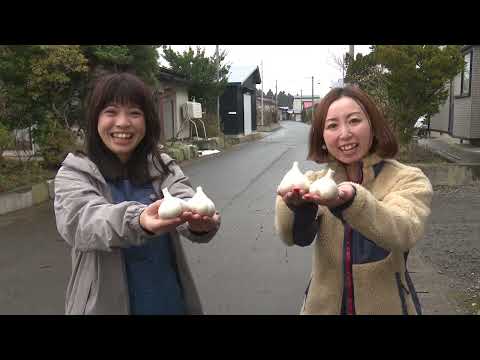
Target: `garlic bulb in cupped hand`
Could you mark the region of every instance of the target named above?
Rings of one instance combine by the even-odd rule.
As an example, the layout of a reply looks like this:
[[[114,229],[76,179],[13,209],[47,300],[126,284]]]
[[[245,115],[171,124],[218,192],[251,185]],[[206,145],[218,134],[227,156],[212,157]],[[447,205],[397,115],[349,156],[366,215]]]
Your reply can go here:
[[[179,216],[185,209],[185,204],[186,202],[181,199],[172,196],[169,192],[167,188],[163,188],[162,191],[164,198],[158,210],[158,214],[161,218],[166,219],[171,219]]]
[[[309,189],[309,193],[314,194],[319,196],[323,199],[328,200],[334,199],[338,194],[337,185],[333,178],[335,173],[332,169],[328,169],[326,175],[316,180],[311,184]]]
[[[294,189],[304,190],[308,192],[310,183],[307,178],[300,170],[298,166],[298,162],[294,161],[291,169],[287,172],[278,186],[277,191],[283,194]]]
[[[195,194],[187,203],[189,210],[200,215],[205,216],[210,216],[210,217],[214,215],[216,210],[213,201],[206,196],[201,186],[197,186]]]

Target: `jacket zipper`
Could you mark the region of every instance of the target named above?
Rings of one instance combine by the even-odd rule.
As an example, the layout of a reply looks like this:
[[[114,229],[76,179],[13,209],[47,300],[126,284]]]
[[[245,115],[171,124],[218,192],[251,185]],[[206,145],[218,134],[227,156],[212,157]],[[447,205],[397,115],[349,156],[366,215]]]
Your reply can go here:
[[[346,223],[347,228],[346,247],[345,262],[346,270],[345,268],[346,273],[347,289],[347,315],[355,315],[354,301],[353,286],[352,263],[351,247],[352,233],[352,228]],[[353,181],[358,184],[363,184],[363,163],[360,167],[360,177],[359,181]]]
[[[346,256],[345,260],[347,288],[347,315],[354,315],[355,313],[353,301],[353,283],[352,270],[351,247],[352,228],[349,225],[348,227],[346,242]]]
[[[399,272],[396,272],[395,275],[396,280],[399,293],[399,295],[401,302],[402,314],[404,315],[408,315],[408,311],[405,297],[405,293],[409,294],[410,293],[405,287],[401,279],[400,274]]]

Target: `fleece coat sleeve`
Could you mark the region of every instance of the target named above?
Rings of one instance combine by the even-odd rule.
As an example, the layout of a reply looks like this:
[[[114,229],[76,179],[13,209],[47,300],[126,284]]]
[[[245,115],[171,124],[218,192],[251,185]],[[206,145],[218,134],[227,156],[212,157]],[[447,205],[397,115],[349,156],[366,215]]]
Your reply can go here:
[[[304,246],[310,245],[313,241],[318,231],[318,222],[316,221],[318,212],[318,206],[313,204],[309,204],[296,208],[291,208],[287,206],[281,197],[277,194],[275,209],[275,228],[277,233],[281,239],[287,246],[291,246],[295,245]]]
[[[117,204],[111,204],[100,191],[97,186],[93,185],[90,178],[84,173],[63,166],[56,175],[55,182],[55,195],[54,206],[57,228],[60,234],[69,245],[80,251],[102,250],[109,251],[117,247],[126,247],[143,244],[150,236],[141,227],[139,223],[140,214],[146,206],[134,201],[128,201]]]
[[[398,175],[398,180],[392,187],[381,199],[376,199],[371,192],[359,184],[351,183],[356,188],[356,196],[351,206],[342,211],[343,219],[355,229],[382,248],[392,251],[394,250],[404,252],[412,248],[416,243],[423,236],[427,220],[430,214],[430,208],[433,192],[431,183],[421,170],[414,168],[402,169]]]

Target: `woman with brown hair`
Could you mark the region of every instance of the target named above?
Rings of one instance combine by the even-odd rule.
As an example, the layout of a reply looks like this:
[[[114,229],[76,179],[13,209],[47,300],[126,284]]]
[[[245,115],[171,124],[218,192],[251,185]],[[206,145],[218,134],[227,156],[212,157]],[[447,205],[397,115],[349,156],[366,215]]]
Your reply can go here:
[[[426,222],[429,216],[432,193],[431,183],[420,169],[404,165],[393,159],[398,150],[398,144],[385,119],[368,95],[355,86],[332,89],[316,107],[314,117],[310,131],[308,159],[328,165],[335,172],[338,194],[336,198],[327,200],[298,189],[277,194],[275,220],[277,231],[284,242],[288,245],[308,246],[315,238],[312,271],[301,312],[305,314],[421,314],[421,308],[406,266],[408,252],[423,236]]]
[[[194,242],[205,243],[211,240],[220,227],[220,215],[216,213],[211,216],[203,216],[186,210],[174,218],[161,218],[157,212],[163,200],[162,190],[166,188],[172,196],[187,200],[195,194],[190,182],[175,161],[159,150],[160,127],[151,89],[135,75],[127,73],[102,75],[96,82],[87,103],[87,126],[86,153],[68,154],[55,178],[55,196],[54,205],[57,228],[61,236],[72,248],[72,273],[67,288],[65,305],[67,314],[202,314],[202,309],[199,297],[182,248],[180,234]]]

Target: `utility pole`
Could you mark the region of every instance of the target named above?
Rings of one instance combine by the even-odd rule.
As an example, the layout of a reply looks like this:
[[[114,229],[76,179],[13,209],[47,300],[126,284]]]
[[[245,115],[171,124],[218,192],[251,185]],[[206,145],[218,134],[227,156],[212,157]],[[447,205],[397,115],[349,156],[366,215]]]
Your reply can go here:
[[[219,76],[220,63],[219,58],[219,45],[216,45],[216,54],[215,52],[216,60],[216,69],[217,85],[220,81]],[[217,94],[217,123],[218,135],[220,138],[221,129],[220,124],[219,97]]]
[[[312,115],[313,117],[314,101],[314,76],[312,76]]]
[[[275,98],[276,112],[275,117],[278,117],[278,108],[277,93],[277,79],[276,81],[276,85],[275,90],[276,88],[275,94]]]
[[[261,82],[262,86],[261,91],[261,126],[264,126],[264,102],[263,93],[264,87],[263,89],[264,84],[263,69],[263,59],[261,62]]]
[[[352,60],[354,59],[354,45],[349,45],[349,51],[348,53]],[[344,60],[342,66],[343,64],[343,84],[345,87],[345,65],[346,55],[344,55]]]
[[[303,119],[302,117],[303,113],[303,99],[302,88],[300,91],[300,118],[302,122]]]

